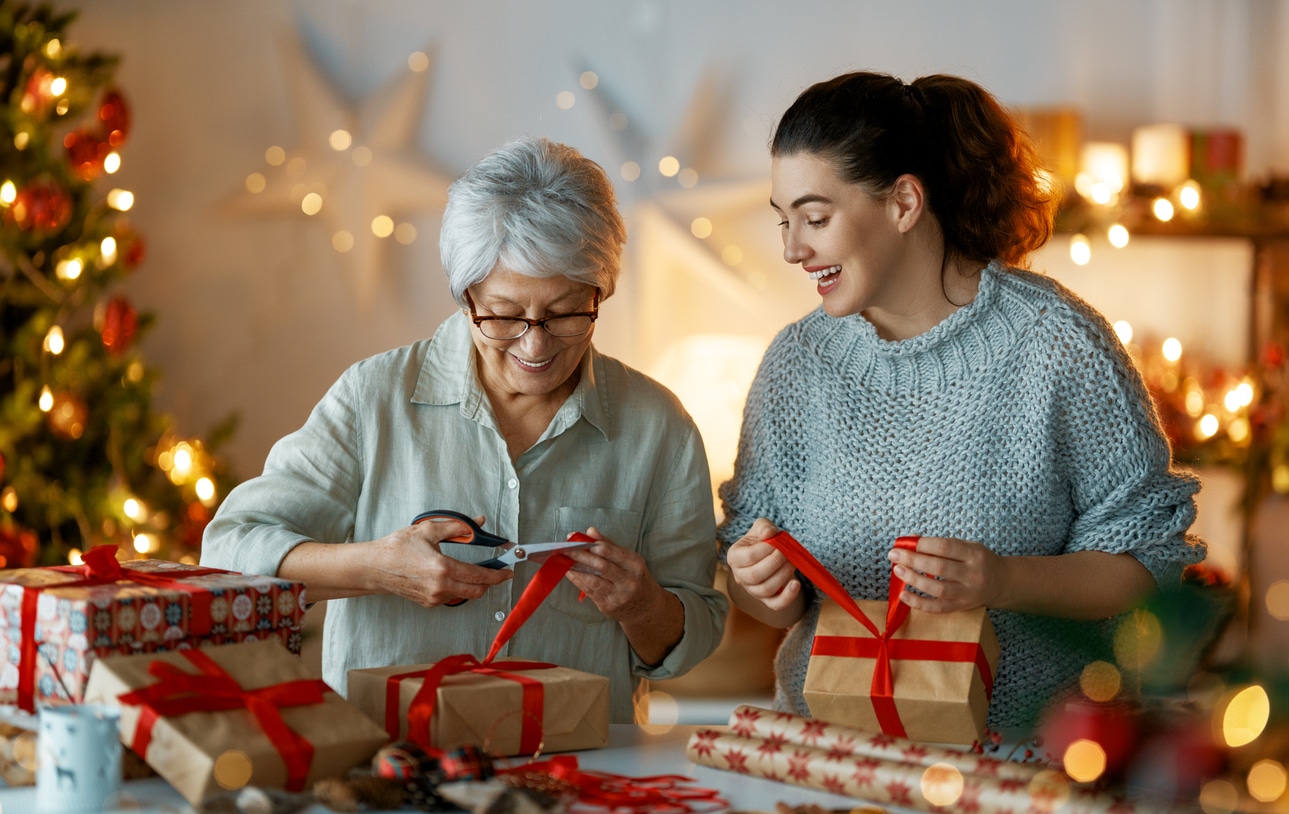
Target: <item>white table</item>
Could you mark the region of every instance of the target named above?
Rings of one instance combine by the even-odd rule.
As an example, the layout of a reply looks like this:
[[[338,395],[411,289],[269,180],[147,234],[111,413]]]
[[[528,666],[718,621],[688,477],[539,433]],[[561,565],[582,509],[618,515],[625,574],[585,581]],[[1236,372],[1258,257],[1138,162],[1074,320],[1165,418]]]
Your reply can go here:
[[[575,752],[581,768],[639,777],[662,774],[683,775],[693,779],[694,785],[718,791],[734,810],[773,812],[776,800],[796,804],[813,803],[830,808],[849,809],[861,803],[856,799],[696,765],[686,758],[685,747],[692,732],[702,727],[687,725],[676,726],[664,731],[658,726],[611,725],[608,745],[604,749]],[[195,810],[163,779],[155,778],[125,783],[119,807],[110,811],[138,814],[190,814]],[[0,814],[36,814],[36,791],[34,787],[0,790]],[[320,804],[307,808],[304,814],[324,814],[333,810]]]

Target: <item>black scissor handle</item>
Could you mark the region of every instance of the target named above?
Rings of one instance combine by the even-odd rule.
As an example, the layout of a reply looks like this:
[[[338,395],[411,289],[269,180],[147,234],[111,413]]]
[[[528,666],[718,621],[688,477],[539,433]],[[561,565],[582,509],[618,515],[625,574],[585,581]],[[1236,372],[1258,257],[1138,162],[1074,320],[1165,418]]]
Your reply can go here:
[[[471,536],[467,537],[461,536],[446,538],[443,542],[451,542],[494,547],[508,545],[510,541],[485,531],[469,516],[453,510],[431,510],[417,515],[412,522],[412,525],[438,518],[456,519],[467,525],[471,531]],[[503,568],[504,564],[495,558],[479,564],[484,567],[495,569]],[[443,603],[449,607],[458,607],[469,600],[463,598],[459,598]]]
[[[509,544],[510,541],[485,531],[470,517],[463,513],[452,510],[431,510],[420,514],[412,521],[412,525],[436,518],[446,518],[459,520],[468,526],[472,534],[468,537],[461,536],[446,538],[443,542],[449,542],[496,547]]]

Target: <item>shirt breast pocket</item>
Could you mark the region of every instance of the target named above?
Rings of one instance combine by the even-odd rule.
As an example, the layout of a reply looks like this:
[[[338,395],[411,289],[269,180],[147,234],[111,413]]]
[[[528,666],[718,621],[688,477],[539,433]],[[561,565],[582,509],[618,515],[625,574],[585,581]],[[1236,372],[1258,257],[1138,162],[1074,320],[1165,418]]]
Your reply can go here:
[[[559,507],[557,526],[560,538],[571,532],[584,532],[592,526],[603,536],[617,545],[635,551],[639,551],[642,520],[640,512],[622,509],[585,507]],[[563,580],[552,593],[547,601],[553,609],[565,616],[587,623],[605,622],[609,621],[589,598],[578,601],[579,591],[568,580]]]

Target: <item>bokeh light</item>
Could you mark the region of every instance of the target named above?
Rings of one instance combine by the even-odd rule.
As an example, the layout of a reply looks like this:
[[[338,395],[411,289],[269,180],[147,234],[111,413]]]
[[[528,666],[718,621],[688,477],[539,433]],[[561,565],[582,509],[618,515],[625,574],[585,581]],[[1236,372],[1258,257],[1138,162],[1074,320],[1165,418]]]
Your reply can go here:
[[[1080,686],[1085,696],[1094,701],[1101,702],[1107,702],[1115,698],[1119,693],[1122,681],[1121,672],[1112,664],[1105,661],[1094,661],[1085,666],[1080,677]]]
[[[659,691],[650,691],[646,697],[648,708],[648,723],[640,726],[645,732],[652,734],[660,734],[668,732],[678,724],[680,712],[679,705],[674,697],[667,692]]]
[[[239,750],[228,750],[220,755],[215,761],[213,769],[213,776],[220,787],[230,790],[242,789],[251,779],[253,767],[249,755]]]
[[[1289,619],[1289,580],[1281,579],[1272,583],[1267,590],[1265,597],[1265,603],[1268,613],[1277,620],[1285,621]]]
[[[959,770],[949,764],[937,763],[926,768],[921,777],[920,784],[923,796],[930,805],[945,807],[954,805],[961,797],[964,787],[964,778]]]
[[[1261,802],[1271,802],[1277,800],[1284,794],[1289,778],[1283,765],[1275,760],[1265,759],[1257,762],[1251,767],[1248,773],[1246,782],[1250,795]]]
[[[1261,686],[1254,684],[1240,690],[1233,695],[1224,707],[1219,709],[1220,715],[1222,740],[1231,748],[1247,745],[1260,737],[1269,719],[1270,711],[1270,703],[1267,693]]]
[[[1063,756],[1063,765],[1066,772],[1073,781],[1080,782],[1091,782],[1100,777],[1106,769],[1107,759],[1104,749],[1096,741],[1085,739],[1079,739],[1074,741],[1067,747]]]
[[[1239,792],[1231,782],[1223,780],[1214,780],[1205,784],[1200,790],[1199,801],[1202,810],[1207,814],[1231,814],[1239,804]]]

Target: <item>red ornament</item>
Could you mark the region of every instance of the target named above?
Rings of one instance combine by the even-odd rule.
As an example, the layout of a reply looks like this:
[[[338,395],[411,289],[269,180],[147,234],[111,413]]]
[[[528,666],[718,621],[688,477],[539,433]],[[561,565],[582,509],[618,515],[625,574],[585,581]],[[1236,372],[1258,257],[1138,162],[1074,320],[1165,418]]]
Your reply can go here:
[[[68,133],[62,140],[68,156],[69,162],[78,176],[86,181],[90,181],[102,174],[105,159],[111,151],[111,146],[96,133],[82,128]]]
[[[9,524],[1,524],[0,529],[0,568],[20,568],[34,566],[38,550],[38,539],[35,532]]]
[[[1106,764],[1103,777],[1116,778],[1125,768],[1132,756],[1138,740],[1137,716],[1129,706],[1121,702],[1096,702],[1083,698],[1057,700],[1039,723],[1039,732],[1045,749],[1054,761],[1063,762],[1068,747],[1076,741],[1085,740],[1095,742],[1104,751]]]
[[[102,124],[106,142],[113,148],[119,147],[125,140],[128,134],[130,125],[130,117],[128,108],[122,95],[116,89],[105,91],[98,113],[98,118]]]
[[[57,184],[48,180],[40,180],[28,185],[17,191],[13,205],[3,210],[5,219],[15,224],[21,229],[28,231],[53,232],[65,226],[71,217],[72,205],[70,196]]]
[[[47,112],[54,97],[51,88],[52,82],[56,78],[54,74],[42,68],[37,68],[29,78],[19,103],[21,111],[30,115],[42,116]]]
[[[127,269],[132,269],[142,262],[146,254],[144,241],[138,234],[122,223],[118,223],[114,231],[114,237],[116,238],[118,255],[122,258]]]
[[[127,351],[131,345],[136,334],[138,317],[137,312],[124,297],[114,297],[108,303],[105,309],[100,333],[103,344],[111,354],[119,356]]]

